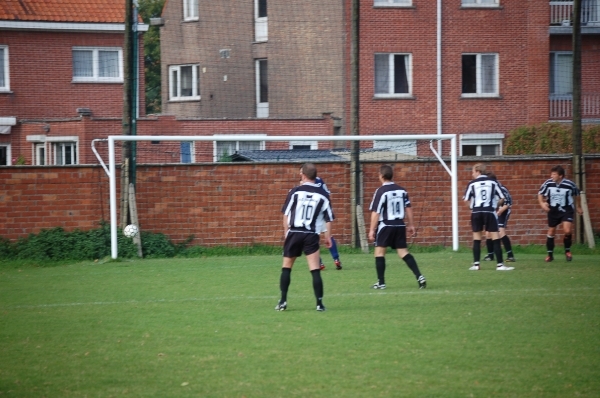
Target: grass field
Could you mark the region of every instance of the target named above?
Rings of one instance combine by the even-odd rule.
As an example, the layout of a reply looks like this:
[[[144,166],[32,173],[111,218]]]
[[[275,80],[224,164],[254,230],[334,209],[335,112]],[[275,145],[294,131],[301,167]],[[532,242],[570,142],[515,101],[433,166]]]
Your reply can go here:
[[[0,266],[0,397],[462,397],[600,397],[600,255],[576,255],[570,264],[559,253],[553,263],[545,263],[541,254],[518,254],[514,272],[495,272],[494,264],[484,263],[482,271],[469,271],[471,253],[446,251],[414,254],[428,281],[428,288],[420,291],[409,269],[395,256],[388,254],[387,289],[379,292],[369,288],[376,280],[372,255],[346,253],[342,258],[344,269],[337,272],[331,263],[323,275],[327,312],[317,313],[305,258],[299,259],[293,272],[287,312],[273,311],[279,296],[280,256],[246,256],[80,263],[53,267]]]

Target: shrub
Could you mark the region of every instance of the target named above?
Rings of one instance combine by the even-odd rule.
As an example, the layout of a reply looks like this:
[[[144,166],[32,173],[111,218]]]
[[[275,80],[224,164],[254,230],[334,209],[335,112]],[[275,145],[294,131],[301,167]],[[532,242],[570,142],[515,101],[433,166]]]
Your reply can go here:
[[[557,123],[543,123],[543,124],[531,126],[522,126],[510,131],[506,142],[505,153],[509,155],[540,154],[555,154],[572,153],[572,133],[571,126]],[[600,125],[585,126],[582,132],[582,151],[585,153],[596,153],[600,152]]]

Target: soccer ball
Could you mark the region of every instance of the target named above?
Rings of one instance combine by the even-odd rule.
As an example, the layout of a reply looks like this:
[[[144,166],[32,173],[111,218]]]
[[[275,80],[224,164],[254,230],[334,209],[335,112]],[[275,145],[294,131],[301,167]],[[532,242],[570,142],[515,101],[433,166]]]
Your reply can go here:
[[[137,226],[133,224],[129,224],[131,225],[128,225],[124,228],[123,233],[126,237],[131,238],[135,237],[139,232],[139,230]]]

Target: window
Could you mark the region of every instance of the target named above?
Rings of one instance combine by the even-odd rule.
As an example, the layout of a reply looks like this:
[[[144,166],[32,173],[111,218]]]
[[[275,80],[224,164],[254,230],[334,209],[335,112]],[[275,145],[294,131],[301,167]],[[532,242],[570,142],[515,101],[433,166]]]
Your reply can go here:
[[[412,5],[412,0],[374,0],[374,6],[408,6]]]
[[[267,0],[254,0],[255,16],[255,41],[259,42],[263,42],[268,40],[268,25],[267,4]]]
[[[194,161],[194,142],[190,141],[191,142],[181,142],[180,147],[180,159],[181,163],[193,163]]]
[[[411,54],[395,54],[375,54],[375,97],[406,97],[411,95],[412,89],[411,85],[412,75]]]
[[[227,162],[231,160],[231,156],[238,151],[247,150],[265,150],[265,141],[214,141],[213,150],[213,160],[216,162]]]
[[[462,6],[498,6],[499,4],[499,0],[462,0]]]
[[[318,141],[290,141],[289,144],[289,149],[294,150],[317,150],[318,148]]]
[[[53,142],[54,158],[54,165],[70,165],[77,164],[77,144],[74,142]]]
[[[502,155],[503,151],[502,146],[504,134],[498,133],[485,133],[481,134],[460,134],[460,156],[495,156]]]
[[[169,84],[170,88],[169,93],[170,100],[175,101],[198,100],[200,99],[199,86],[199,65],[178,65],[169,67]]]
[[[269,116],[268,89],[268,63],[266,59],[261,60],[256,60],[256,85],[257,107],[257,118],[265,118]]]
[[[566,96],[570,97],[572,94],[572,81],[573,61],[572,52],[552,52],[550,55],[550,94],[553,96]]]
[[[10,91],[9,76],[9,67],[8,50],[8,46],[0,46],[0,92],[6,91]]]
[[[74,47],[72,51],[73,63],[73,81],[78,82],[115,82],[119,83],[123,82],[123,70],[122,49],[118,48],[96,48]]]
[[[198,0],[183,0],[183,8],[184,20],[187,21],[195,21],[199,19],[199,9]]]
[[[11,149],[10,144],[0,144],[0,166],[5,165],[11,165]]]
[[[37,143],[34,145],[35,151],[35,165],[46,165],[46,148],[45,143]]]
[[[462,97],[491,97],[498,96],[498,54],[462,54]]]

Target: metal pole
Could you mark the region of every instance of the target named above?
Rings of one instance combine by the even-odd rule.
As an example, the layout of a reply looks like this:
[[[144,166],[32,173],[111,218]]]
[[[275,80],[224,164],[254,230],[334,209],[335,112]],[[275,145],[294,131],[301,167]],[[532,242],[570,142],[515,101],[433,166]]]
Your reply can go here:
[[[111,258],[116,259],[118,255],[117,234],[117,210],[116,187],[116,175],[115,158],[114,137],[110,135],[108,139],[109,161],[109,193],[110,215],[111,246]]]
[[[351,131],[351,135],[359,135],[359,20],[360,0],[352,0],[352,10],[351,17],[352,21],[351,44],[351,105],[350,109]],[[360,197],[360,164],[359,153],[360,143],[352,140],[351,145],[351,208],[352,230],[352,240],[354,247],[360,247],[360,243],[358,223],[356,207],[360,205],[362,201]]]
[[[573,0],[573,24],[572,47],[573,51],[572,98],[572,167],[575,183],[582,190],[582,177],[582,137],[581,102],[581,80],[582,82],[581,70],[581,0]],[[576,214],[576,243],[583,243],[583,228],[582,217]]]

